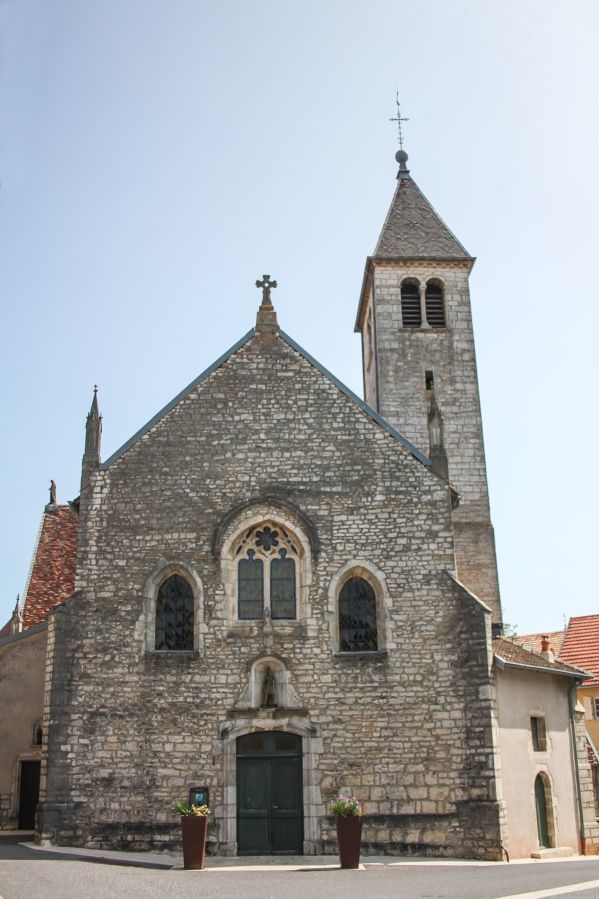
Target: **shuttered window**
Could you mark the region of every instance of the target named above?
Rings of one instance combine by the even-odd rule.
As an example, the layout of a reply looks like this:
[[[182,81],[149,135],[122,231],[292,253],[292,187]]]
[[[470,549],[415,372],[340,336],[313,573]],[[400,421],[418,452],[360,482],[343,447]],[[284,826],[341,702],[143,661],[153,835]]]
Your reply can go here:
[[[421,310],[419,288],[418,283],[411,281],[403,283],[401,290],[402,323],[404,328],[420,328],[422,322],[421,317]]]
[[[443,328],[446,326],[443,290],[442,285],[433,282],[427,284],[425,293],[426,315],[428,324],[433,328]]]

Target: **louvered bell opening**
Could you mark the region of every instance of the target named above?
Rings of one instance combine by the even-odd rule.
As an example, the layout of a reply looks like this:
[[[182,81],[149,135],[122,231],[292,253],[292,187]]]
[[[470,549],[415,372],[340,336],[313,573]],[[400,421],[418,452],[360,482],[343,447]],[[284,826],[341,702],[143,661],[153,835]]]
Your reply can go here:
[[[425,298],[426,302],[426,312],[428,324],[433,328],[443,328],[446,326],[445,321],[445,313],[443,291],[442,286],[435,284],[427,285]]]
[[[420,328],[421,324],[421,312],[419,290],[418,285],[414,283],[407,283],[402,286],[401,293],[402,319],[403,327],[410,328]]]

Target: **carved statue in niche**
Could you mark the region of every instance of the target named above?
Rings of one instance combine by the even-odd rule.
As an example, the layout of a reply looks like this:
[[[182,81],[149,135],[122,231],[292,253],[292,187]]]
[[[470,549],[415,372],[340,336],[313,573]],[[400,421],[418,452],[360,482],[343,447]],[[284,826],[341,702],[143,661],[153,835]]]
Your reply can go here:
[[[262,699],[261,708],[276,708],[276,683],[275,676],[271,668],[267,667],[264,675],[262,687]]]

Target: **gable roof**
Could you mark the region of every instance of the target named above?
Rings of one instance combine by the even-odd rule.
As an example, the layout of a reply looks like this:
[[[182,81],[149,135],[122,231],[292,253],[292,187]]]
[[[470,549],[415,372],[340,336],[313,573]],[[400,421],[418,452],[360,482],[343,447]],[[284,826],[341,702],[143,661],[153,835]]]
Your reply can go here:
[[[46,621],[50,611],[68,599],[73,592],[75,583],[78,528],[78,517],[69,505],[48,505],[45,509],[35,548],[23,602],[23,630]]]
[[[560,654],[560,658],[569,663],[584,668],[593,673],[593,678],[585,682],[585,686],[599,686],[599,614],[585,616],[573,617],[569,620]]]
[[[256,333],[256,329],[252,329],[178,394],[114,453],[99,466],[100,470],[106,470],[157,424],[189,394],[205,381],[233,355],[241,349]],[[404,446],[416,459],[429,468],[432,462],[425,455],[367,404],[323,366],[296,342],[281,330],[276,335],[328,379],[378,425]]]
[[[373,257],[381,259],[417,258],[468,259],[472,258],[443,221],[410,176],[402,176],[399,181],[374,252]]]
[[[494,656],[499,668],[508,667],[522,669],[529,669],[586,680],[590,676],[585,672],[558,659],[550,661],[540,654],[528,651],[512,641],[501,638],[494,638],[493,643]]]
[[[534,652],[540,653],[542,649],[542,639],[546,637],[549,642],[549,647],[556,656],[560,656],[561,649],[565,634],[565,629],[555,631],[550,631],[520,635],[516,635],[510,638],[514,642],[525,649]]]

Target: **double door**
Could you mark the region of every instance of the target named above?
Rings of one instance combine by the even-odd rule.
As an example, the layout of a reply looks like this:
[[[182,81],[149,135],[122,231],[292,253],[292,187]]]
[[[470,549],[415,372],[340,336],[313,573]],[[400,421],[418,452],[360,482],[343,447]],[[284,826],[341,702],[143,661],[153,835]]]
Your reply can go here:
[[[240,738],[238,742],[237,771],[237,839],[239,855],[302,854],[303,846],[302,772],[301,739],[292,734],[269,732]]]

